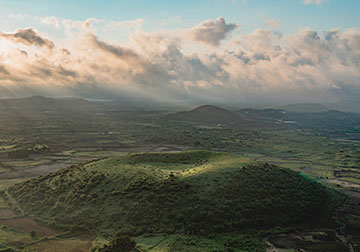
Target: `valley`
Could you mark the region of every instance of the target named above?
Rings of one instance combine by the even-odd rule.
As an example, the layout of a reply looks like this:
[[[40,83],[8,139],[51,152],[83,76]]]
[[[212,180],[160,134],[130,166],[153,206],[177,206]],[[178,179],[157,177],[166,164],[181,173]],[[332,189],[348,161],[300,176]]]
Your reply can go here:
[[[67,0],[55,1],[33,0],[0,0],[0,140],[0,252],[360,252],[360,37],[359,0],[294,0],[290,1],[228,0],[179,1],[163,0],[118,1],[114,0]]]
[[[333,111],[289,112],[282,109],[247,110],[227,110],[213,106],[205,106],[188,114],[176,108],[162,110],[122,108],[118,105],[80,100],[33,97],[29,100],[11,101],[0,110],[0,187],[2,194],[0,205],[1,251],[111,251],[100,249],[118,237],[130,237],[135,243],[134,251],[292,251],[298,248],[308,251],[359,251],[360,155],[360,114]],[[303,216],[308,211],[309,216],[316,216],[316,222]],[[228,195],[243,195],[239,199]],[[291,193],[282,197],[281,191]],[[242,173],[244,166],[250,173]],[[17,157],[8,153],[21,153]],[[287,121],[298,122],[291,125]],[[306,198],[310,192],[313,197]]]

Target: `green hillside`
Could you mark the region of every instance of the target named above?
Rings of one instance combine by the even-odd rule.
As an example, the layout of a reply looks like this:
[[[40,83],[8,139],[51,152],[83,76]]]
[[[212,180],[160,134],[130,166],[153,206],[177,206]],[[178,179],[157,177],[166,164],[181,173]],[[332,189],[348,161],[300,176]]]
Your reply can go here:
[[[57,226],[74,230],[83,229],[94,231],[103,236],[112,237],[116,234],[135,236],[147,233],[165,233],[202,234],[238,231],[247,228],[265,228],[300,223],[317,219],[327,212],[331,196],[323,188],[292,171],[271,165],[258,163],[250,159],[234,155],[205,151],[190,151],[173,153],[146,153],[117,156],[67,168],[55,173],[29,180],[11,187],[8,192],[12,202],[12,207],[21,209],[24,214],[31,215]]]
[[[246,121],[242,119],[239,115],[225,109],[211,105],[204,105],[189,111],[184,111],[173,114],[167,116],[168,119],[181,121],[185,121],[205,123],[213,123],[222,124],[233,123],[246,124]]]

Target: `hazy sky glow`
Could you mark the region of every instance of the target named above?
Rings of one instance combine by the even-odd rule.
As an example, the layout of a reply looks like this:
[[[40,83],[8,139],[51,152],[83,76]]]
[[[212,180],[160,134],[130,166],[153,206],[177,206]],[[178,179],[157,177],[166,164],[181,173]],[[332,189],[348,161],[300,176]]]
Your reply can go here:
[[[360,100],[360,20],[358,16],[360,1],[354,0],[264,0],[153,1],[77,0],[48,1],[34,0],[2,0],[0,6],[0,97],[14,97],[34,95],[65,96],[79,96],[91,98],[115,98],[122,95],[146,96],[159,100],[178,101],[197,100],[201,101],[270,102],[333,101],[351,99]]]

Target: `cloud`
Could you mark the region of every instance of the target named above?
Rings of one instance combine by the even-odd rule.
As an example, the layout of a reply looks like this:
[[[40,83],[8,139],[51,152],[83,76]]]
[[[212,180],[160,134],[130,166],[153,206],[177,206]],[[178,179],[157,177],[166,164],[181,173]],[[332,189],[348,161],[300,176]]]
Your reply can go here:
[[[114,45],[111,45],[99,40],[95,35],[91,33],[87,35],[90,43],[91,43],[93,48],[99,49],[103,51],[104,52],[109,53],[114,56],[122,60],[127,61],[137,61],[139,57],[139,55],[133,51],[133,50]]]
[[[160,23],[161,25],[174,24],[178,24],[182,23],[182,20],[180,16],[176,16],[174,17],[166,17],[162,18],[161,22]]]
[[[0,65],[0,74],[6,75],[10,74],[9,73],[4,66]]]
[[[96,51],[99,51],[103,53],[105,57],[116,61],[116,64],[121,64],[122,70],[130,71],[132,74],[136,72],[142,71],[143,66],[144,64],[142,59],[140,55],[133,50],[132,49],[114,45],[101,41],[93,34],[89,33],[87,36],[87,40],[89,44],[90,48]]]
[[[268,26],[274,28],[278,28],[281,24],[281,20],[277,19],[268,19],[265,21]]]
[[[306,6],[307,5],[314,3],[317,5],[319,5],[325,2],[325,0],[303,0],[303,2]]]
[[[199,24],[191,29],[187,32],[188,36],[191,40],[200,42],[207,45],[218,46],[222,40],[223,40],[234,30],[240,26],[235,23],[226,23],[225,19],[221,17],[218,17],[215,22],[211,20],[207,20]]]
[[[102,19],[93,18],[89,18],[85,20],[81,20],[65,19],[53,16],[49,16],[47,17],[43,17],[39,18],[41,23],[47,25],[53,26],[59,30],[64,30],[66,34],[81,33],[86,33],[90,31],[94,32],[98,31],[111,32],[118,31],[116,32],[123,31],[131,31],[140,29],[144,20],[142,18],[138,18],[133,20],[117,21]]]
[[[41,47],[45,47],[49,49],[53,49],[55,47],[54,46],[53,42],[47,39],[42,37],[35,31],[31,28],[26,28],[28,29],[20,29],[18,30],[14,33],[6,33],[0,32],[0,36],[4,38],[12,41],[16,43],[21,43],[25,45],[29,46],[33,45]]]
[[[1,97],[15,94],[24,95],[81,96],[91,98],[119,97],[124,94],[140,97],[144,96],[164,101],[207,102],[217,101],[226,102],[269,102],[277,103],[314,101],[319,102],[347,98],[360,99],[360,33],[358,29],[320,31],[304,29],[290,35],[283,35],[273,31],[264,29],[256,29],[250,33],[240,33],[224,41],[221,47],[209,47],[205,50],[199,49],[184,38],[184,34],[188,35],[189,30],[147,32],[140,30],[132,33],[127,43],[110,42],[97,34],[90,31],[68,41],[68,47],[62,48],[56,44],[51,51],[20,46],[18,41],[10,39],[14,44],[5,51],[0,51],[0,93]]]
[[[260,18],[261,19],[266,23],[266,25],[272,28],[278,28],[281,24],[281,20],[279,19],[268,18],[268,17],[261,13],[257,13],[257,14]]]

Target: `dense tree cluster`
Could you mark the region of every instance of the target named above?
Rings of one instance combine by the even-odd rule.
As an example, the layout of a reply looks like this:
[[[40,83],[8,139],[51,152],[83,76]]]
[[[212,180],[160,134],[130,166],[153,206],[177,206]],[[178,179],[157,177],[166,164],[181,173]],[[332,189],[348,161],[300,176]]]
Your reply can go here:
[[[177,162],[180,168],[186,164],[191,165],[190,159],[195,165],[201,165],[219,153],[197,152],[198,159],[181,154],[146,155],[141,154],[113,159],[115,162],[130,165],[130,169],[113,169],[104,165],[96,169],[89,165],[71,167],[52,174],[33,179],[14,186],[9,189],[10,194],[27,214],[33,214],[57,226],[77,230],[94,230],[100,233],[110,235],[116,233],[133,236],[145,233],[172,233],[201,234],[237,231],[249,228],[263,228],[294,224],[317,220],[326,212],[330,198],[330,194],[319,185],[305,179],[295,172],[272,165],[264,164],[249,165],[228,170],[214,170],[189,176],[183,176],[172,172],[160,179],[153,170],[145,174],[140,161],[156,163],[162,162],[162,167]]]

